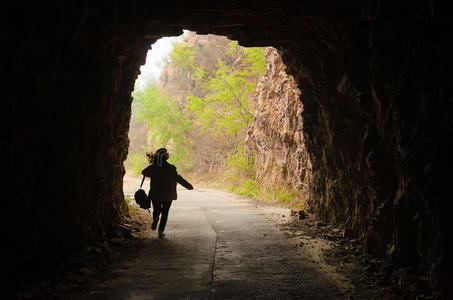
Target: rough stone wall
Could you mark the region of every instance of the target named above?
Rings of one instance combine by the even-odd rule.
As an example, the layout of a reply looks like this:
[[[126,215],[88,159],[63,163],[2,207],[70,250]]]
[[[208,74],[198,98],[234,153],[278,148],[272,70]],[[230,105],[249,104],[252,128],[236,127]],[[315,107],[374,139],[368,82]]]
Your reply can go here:
[[[299,190],[304,201],[308,195],[311,179],[311,163],[304,144],[302,115],[303,107],[300,97],[300,92],[293,77],[286,74],[286,67],[276,49],[271,46],[265,49],[266,63],[266,71],[258,81],[256,95],[255,116],[247,132],[246,147],[255,155],[256,167],[256,178],[258,182],[271,189],[282,187]]]
[[[112,231],[126,210],[122,190],[123,162],[126,157],[128,144],[127,135],[130,113],[130,94],[136,75],[136,68],[142,62],[133,60],[126,64],[124,59],[130,41],[117,39],[121,32],[111,32],[95,23],[97,12],[87,9],[35,3],[29,7],[18,7],[10,11],[10,26],[2,26],[2,39],[7,41],[1,51],[1,74],[8,74],[4,79],[5,89],[1,100],[2,124],[2,170],[7,177],[3,182],[11,195],[5,203],[2,218],[2,231],[7,254],[2,257],[5,274],[26,278],[26,274],[18,272],[33,267],[39,270],[51,269],[69,253],[85,244],[102,239],[108,232]]]
[[[99,239],[105,230],[115,224],[124,208],[121,187],[130,113],[130,93],[149,45],[161,36],[178,35],[186,28],[202,34],[211,33],[228,36],[246,46],[275,46],[281,53],[288,70],[302,90],[304,138],[312,163],[313,181],[310,190],[311,208],[322,218],[336,222],[345,222],[367,241],[371,251],[392,259],[396,265],[416,267],[431,278],[435,286],[452,287],[451,261],[453,245],[449,174],[452,167],[453,73],[451,10],[445,1],[355,1],[324,1],[261,1],[248,4],[235,1],[209,3],[205,1],[128,2],[114,1],[103,4],[75,2],[13,2],[14,7],[2,10],[0,70],[5,75],[1,106],[2,171],[9,177],[3,182],[14,195],[6,203],[2,214],[4,243],[8,245],[5,270],[19,270],[21,265],[27,268],[42,259],[50,263],[89,240]]]
[[[448,266],[451,262],[452,232],[447,226],[451,209],[448,173],[452,166],[449,141],[452,137],[452,59],[448,53],[453,49],[446,38],[452,31],[452,26],[443,22],[441,6],[414,6],[409,0],[390,7],[378,1],[361,7],[360,17],[344,23],[326,19],[305,19],[310,25],[293,36],[293,44],[282,47],[283,58],[289,70],[301,87],[304,106],[303,116],[305,141],[312,163],[313,182],[310,189],[310,207],[317,215],[326,220],[346,224],[362,237],[370,252],[379,257],[385,257],[394,262],[395,267],[415,267],[431,278],[434,286],[450,286],[452,276]]]

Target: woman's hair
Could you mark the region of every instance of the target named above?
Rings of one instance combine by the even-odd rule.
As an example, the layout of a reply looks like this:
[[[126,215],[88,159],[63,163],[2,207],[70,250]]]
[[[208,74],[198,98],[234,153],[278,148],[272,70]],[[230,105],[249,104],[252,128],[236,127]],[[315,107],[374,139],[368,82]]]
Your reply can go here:
[[[152,164],[154,159],[153,160],[154,156],[153,153],[149,152],[146,152],[146,156],[149,163],[150,164]]]
[[[166,162],[169,157],[169,155],[166,149],[164,148],[159,148],[155,153],[151,153],[147,152],[146,155],[148,160],[151,165],[160,166],[162,166],[163,163]]]

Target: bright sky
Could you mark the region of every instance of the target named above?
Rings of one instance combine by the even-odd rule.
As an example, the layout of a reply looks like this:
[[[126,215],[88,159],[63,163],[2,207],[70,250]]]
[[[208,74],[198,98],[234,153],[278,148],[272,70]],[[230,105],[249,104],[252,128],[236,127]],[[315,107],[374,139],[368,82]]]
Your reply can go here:
[[[148,84],[156,81],[159,77],[165,65],[164,60],[172,49],[176,42],[182,41],[184,35],[190,31],[184,30],[182,36],[172,37],[164,37],[158,40],[151,46],[151,50],[148,51],[145,65],[142,65],[140,69],[141,73],[138,77],[135,84],[136,88],[144,88]]]

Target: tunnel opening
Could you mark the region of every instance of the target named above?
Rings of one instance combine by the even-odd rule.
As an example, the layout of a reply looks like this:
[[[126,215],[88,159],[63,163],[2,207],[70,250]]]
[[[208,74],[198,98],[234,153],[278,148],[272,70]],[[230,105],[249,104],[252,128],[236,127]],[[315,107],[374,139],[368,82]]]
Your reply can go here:
[[[137,79],[133,93],[132,114],[129,130],[129,153],[125,165],[126,171],[125,198],[128,203],[133,202],[133,190],[128,181],[137,182],[130,177],[140,176],[142,171],[149,163],[145,155],[161,147],[167,148],[171,154],[169,162],[176,165],[179,172],[186,173],[192,181],[235,192],[242,195],[264,199],[299,209],[305,209],[310,177],[310,163],[303,141],[300,92],[293,78],[285,73],[286,67],[276,49],[271,47],[246,48],[223,36],[201,35],[185,30],[184,35],[173,38],[163,37],[153,44],[147,55],[147,63],[141,67],[141,74]]]
[[[56,264],[56,257],[64,257],[87,242],[100,240],[116,227],[126,209],[121,188],[127,149],[127,133],[133,84],[149,44],[160,36],[178,35],[183,27],[199,32],[225,35],[248,46],[275,45],[301,89],[304,102],[304,137],[313,167],[313,178],[308,201],[313,212],[326,221],[342,223],[361,237],[371,251],[394,262],[397,267],[411,267],[426,275],[432,288],[447,293],[451,287],[451,257],[452,241],[448,171],[453,165],[451,157],[452,73],[451,46],[448,41],[452,31],[448,18],[448,10],[439,3],[427,5],[405,1],[390,6],[381,1],[366,3],[355,1],[340,4],[330,1],[296,4],[289,2],[278,4],[265,2],[251,6],[236,4],[207,5],[203,1],[197,4],[162,4],[159,10],[144,4],[76,7],[64,3],[56,7],[41,5],[14,8],[1,30],[6,46],[2,48],[2,71],[10,76],[4,81],[9,87],[2,100],[4,149],[1,161],[9,178],[4,183],[18,193],[16,201],[7,201],[5,224],[8,255],[4,257],[6,269],[12,274],[31,267]],[[156,11],[168,12],[160,16]]]

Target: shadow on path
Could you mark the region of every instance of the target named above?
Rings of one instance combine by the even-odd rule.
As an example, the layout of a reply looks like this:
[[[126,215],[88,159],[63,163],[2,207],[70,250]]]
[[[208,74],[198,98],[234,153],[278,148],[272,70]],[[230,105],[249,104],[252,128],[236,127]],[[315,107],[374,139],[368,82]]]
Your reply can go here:
[[[320,272],[312,267],[283,233],[277,229],[268,212],[256,208],[252,203],[241,197],[232,194],[214,190],[196,189],[192,191],[182,190],[170,213],[165,239],[158,239],[157,234],[149,229],[144,233],[145,239],[142,247],[135,249],[133,259],[122,263],[114,272],[114,278],[102,284],[102,288],[97,290],[107,299],[343,299],[341,295],[332,283]]]

